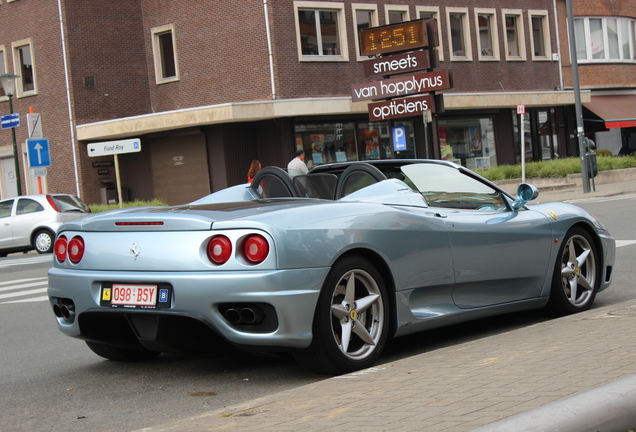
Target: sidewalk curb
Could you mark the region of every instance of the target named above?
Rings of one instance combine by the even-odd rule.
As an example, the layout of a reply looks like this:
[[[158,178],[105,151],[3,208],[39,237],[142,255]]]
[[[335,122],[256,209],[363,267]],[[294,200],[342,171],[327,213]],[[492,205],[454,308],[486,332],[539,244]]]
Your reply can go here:
[[[532,410],[477,429],[472,432],[571,432],[626,431],[636,429],[636,374],[602,386],[546,405]]]

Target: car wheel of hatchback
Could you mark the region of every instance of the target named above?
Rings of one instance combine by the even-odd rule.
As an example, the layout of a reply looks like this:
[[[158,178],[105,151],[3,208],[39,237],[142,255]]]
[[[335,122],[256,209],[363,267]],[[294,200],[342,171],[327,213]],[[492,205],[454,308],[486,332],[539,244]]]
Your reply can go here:
[[[33,239],[33,247],[39,254],[50,253],[53,251],[54,241],[54,234],[49,230],[41,230],[36,233]]]

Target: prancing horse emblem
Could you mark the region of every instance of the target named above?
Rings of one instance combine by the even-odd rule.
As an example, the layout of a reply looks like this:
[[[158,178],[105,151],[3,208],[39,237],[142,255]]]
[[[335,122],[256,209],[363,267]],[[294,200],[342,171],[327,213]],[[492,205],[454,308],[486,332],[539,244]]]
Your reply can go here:
[[[138,243],[139,242],[135,242],[134,241],[133,246],[130,250],[130,253],[134,256],[134,260],[135,262],[138,256],[139,256],[141,251],[140,250]]]

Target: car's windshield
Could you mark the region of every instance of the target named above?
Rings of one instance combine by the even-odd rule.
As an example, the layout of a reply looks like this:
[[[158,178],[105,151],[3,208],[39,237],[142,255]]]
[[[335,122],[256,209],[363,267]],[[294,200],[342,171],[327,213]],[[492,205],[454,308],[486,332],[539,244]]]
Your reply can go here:
[[[420,192],[431,207],[444,207],[465,209],[496,210],[506,209],[507,205],[501,193],[487,184],[467,175],[454,167],[438,164],[427,163],[425,164],[409,164],[401,167],[402,172],[407,177],[403,180],[414,189]]]

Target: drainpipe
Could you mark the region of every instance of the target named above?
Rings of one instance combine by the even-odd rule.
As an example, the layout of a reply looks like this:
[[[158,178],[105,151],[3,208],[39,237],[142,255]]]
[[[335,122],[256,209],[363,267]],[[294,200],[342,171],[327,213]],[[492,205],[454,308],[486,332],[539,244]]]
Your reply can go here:
[[[64,73],[65,81],[68,112],[70,133],[74,168],[74,173],[76,189],[76,195],[81,198],[80,194],[80,190],[77,158],[75,142],[75,129],[73,117],[73,112],[70,91],[69,75],[68,70],[66,45],[65,42],[63,17],[62,13],[61,0],[58,0],[58,11],[60,26],[60,32],[63,55]]]
[[[562,66],[562,61],[561,57],[560,44],[559,28],[558,17],[557,13],[556,0],[553,0],[553,9],[555,26],[557,46],[558,64],[559,74],[560,90],[563,91],[564,89],[563,75]]]
[[[267,38],[268,52],[268,56],[270,73],[272,93],[272,100],[276,100],[276,93],[274,72],[273,59],[271,41],[271,35],[270,31],[267,5],[268,1],[267,0],[263,0],[264,11],[265,25]]]

